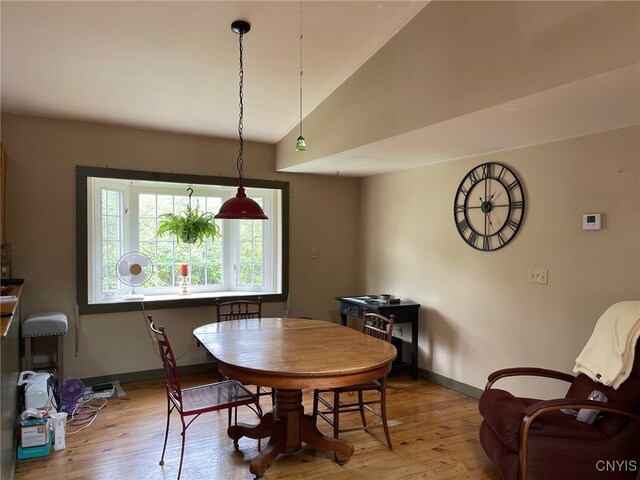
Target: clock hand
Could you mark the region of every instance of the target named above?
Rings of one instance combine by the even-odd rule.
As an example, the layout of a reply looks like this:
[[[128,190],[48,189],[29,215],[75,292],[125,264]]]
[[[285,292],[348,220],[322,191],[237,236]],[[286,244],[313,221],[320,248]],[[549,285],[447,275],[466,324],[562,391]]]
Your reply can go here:
[[[491,220],[490,217],[490,213],[487,213],[487,218],[489,223],[490,229],[490,230],[493,229],[493,225]]]

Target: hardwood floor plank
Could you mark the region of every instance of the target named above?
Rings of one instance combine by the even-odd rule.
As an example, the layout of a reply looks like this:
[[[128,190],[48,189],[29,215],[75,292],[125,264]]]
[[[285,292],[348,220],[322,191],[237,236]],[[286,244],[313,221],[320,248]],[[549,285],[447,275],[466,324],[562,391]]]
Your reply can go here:
[[[264,480],[288,479],[339,480],[407,480],[420,479],[443,480],[499,480],[499,475],[482,450],[478,438],[478,429],[481,421],[476,400],[423,380],[413,381],[407,376],[391,377],[388,386],[388,414],[394,451],[388,451],[382,429],[344,433],[342,437],[353,443],[356,452],[343,467],[337,465],[330,454],[316,451],[305,445],[299,454],[279,457],[266,472]],[[17,461],[15,480],[168,480],[176,478],[180,452],[180,423],[178,415],[173,415],[164,467],[158,465],[161,452],[165,426],[166,400],[163,379],[123,384],[127,398],[111,399],[93,424],[77,434],[67,436],[65,450],[51,453],[49,457]],[[202,415],[188,428],[182,479],[187,480],[245,480],[253,478],[248,467],[250,461],[258,452],[256,440],[240,439],[240,452],[235,452],[231,440],[226,436],[227,412]],[[185,386],[209,382],[211,377],[201,374],[183,378]],[[248,409],[240,409],[239,421],[256,424],[256,417]],[[341,423],[357,425],[360,417],[356,414],[341,417]],[[323,433],[331,436],[331,427],[319,419],[318,426]],[[308,413],[311,408],[312,392],[305,392],[305,407]]]

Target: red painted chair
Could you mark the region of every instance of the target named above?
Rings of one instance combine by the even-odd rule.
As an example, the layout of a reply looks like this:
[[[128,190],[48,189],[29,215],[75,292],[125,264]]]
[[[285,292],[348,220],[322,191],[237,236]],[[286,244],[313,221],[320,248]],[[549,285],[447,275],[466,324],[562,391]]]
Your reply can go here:
[[[164,459],[167,443],[171,413],[175,410],[179,413],[182,426],[182,440],[179,469],[177,478],[180,478],[184,454],[186,430],[197,417],[204,413],[227,409],[245,405],[250,407],[259,417],[263,415],[256,397],[239,382],[232,380],[226,380],[215,383],[182,389],[176,360],[163,327],[155,327],[151,314],[149,316],[150,328],[157,341],[166,381],[167,405],[167,419],[165,436],[160,465],[164,465]],[[234,447],[238,450],[238,440],[234,440]],[[184,422],[186,417],[193,417],[186,423]]]

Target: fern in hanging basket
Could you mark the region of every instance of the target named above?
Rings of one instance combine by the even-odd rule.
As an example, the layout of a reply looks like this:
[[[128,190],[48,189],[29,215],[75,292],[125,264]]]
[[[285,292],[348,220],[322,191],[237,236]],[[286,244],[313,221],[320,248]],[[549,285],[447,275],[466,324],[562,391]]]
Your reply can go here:
[[[219,226],[215,223],[215,219],[213,214],[209,212],[201,212],[197,209],[193,209],[189,204],[186,209],[178,215],[171,213],[162,214],[158,217],[159,221],[156,236],[163,236],[172,235],[176,236],[179,241],[190,244],[196,244],[201,245],[206,238],[213,240],[221,235]]]

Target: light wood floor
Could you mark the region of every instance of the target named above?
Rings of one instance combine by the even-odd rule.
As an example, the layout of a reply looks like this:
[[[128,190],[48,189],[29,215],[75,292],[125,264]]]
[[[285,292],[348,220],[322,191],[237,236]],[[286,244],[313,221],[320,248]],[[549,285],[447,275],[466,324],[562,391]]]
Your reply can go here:
[[[436,480],[500,480],[499,475],[481,449],[478,438],[480,420],[476,400],[422,380],[413,381],[402,375],[388,379],[388,413],[394,452],[387,450],[382,429],[345,433],[342,437],[353,443],[356,452],[343,467],[337,465],[330,454],[315,451],[305,445],[300,454],[279,457],[266,472],[264,479],[373,480],[431,479]],[[158,465],[164,434],[166,399],[162,380],[122,384],[128,397],[110,400],[91,426],[73,436],[67,436],[65,450],[53,452],[49,457],[17,461],[15,480],[110,480],[175,479],[179,462],[180,444],[179,417],[174,413],[164,467]],[[227,415],[226,411],[203,415],[188,428],[182,479],[187,480],[218,480],[253,479],[247,465],[257,453],[257,441],[249,439],[240,439],[240,452],[234,452],[232,443],[226,435]],[[185,386],[210,381],[205,375],[184,377]],[[242,412],[240,420],[255,424],[255,417],[247,410]],[[319,428],[330,436],[330,427],[319,419]],[[309,411],[311,392],[305,392],[305,408]]]

